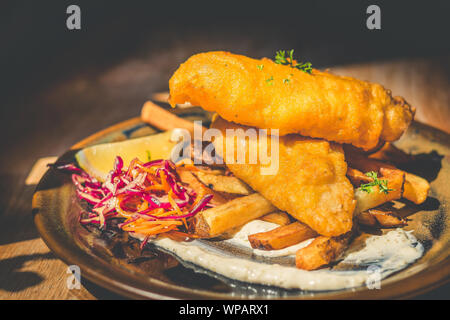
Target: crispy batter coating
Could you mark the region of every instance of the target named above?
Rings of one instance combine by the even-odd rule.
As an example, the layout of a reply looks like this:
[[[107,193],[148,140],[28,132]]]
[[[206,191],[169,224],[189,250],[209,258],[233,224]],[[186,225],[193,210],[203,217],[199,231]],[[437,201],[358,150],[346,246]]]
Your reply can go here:
[[[384,89],[381,85],[319,71],[315,69],[309,74],[288,66],[276,64],[271,60],[265,58],[258,60],[225,52],[208,52],[194,55],[179,67],[170,80],[170,102],[173,106],[178,103],[189,102],[210,111],[216,111],[223,119],[246,125],[262,128],[275,128],[280,130],[280,135],[298,133],[304,136],[320,138],[341,143],[348,143],[365,150],[371,150],[384,141],[393,141],[398,139],[410,124],[415,111],[400,97],[392,97],[389,90]]]
[[[255,141],[260,156],[261,148],[270,149],[270,155],[274,155],[275,150],[270,141],[262,143],[260,136],[251,140],[243,135],[225,135],[227,129],[245,129],[249,128],[222,119],[218,117],[213,123],[212,127],[220,130],[223,135],[215,138],[214,143],[216,150],[224,159],[232,172],[280,209],[287,212],[320,234],[327,236],[337,236],[347,232],[352,228],[352,217],[355,206],[354,193],[353,187],[346,176],[347,167],[341,145],[318,139],[306,138],[296,134],[279,137],[279,162],[278,171],[271,174],[261,174],[261,167],[269,168],[271,163],[266,162],[258,155],[255,164],[248,164],[250,159],[249,155],[250,141]],[[230,143],[230,139],[236,142],[233,146],[244,145],[246,151],[245,164],[233,163],[227,159],[238,159],[236,147],[227,149],[227,143]],[[274,156],[273,161],[278,161]],[[231,158],[227,158],[229,152]]]

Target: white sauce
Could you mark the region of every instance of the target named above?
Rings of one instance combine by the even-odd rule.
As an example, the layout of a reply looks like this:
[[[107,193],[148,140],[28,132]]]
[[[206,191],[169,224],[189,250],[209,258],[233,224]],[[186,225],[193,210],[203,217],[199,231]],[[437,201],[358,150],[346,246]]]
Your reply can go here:
[[[264,263],[231,256],[213,249],[198,241],[186,242],[177,242],[167,238],[158,239],[153,241],[155,245],[173,253],[184,261],[194,264],[229,278],[246,282],[280,287],[288,289],[298,289],[315,291],[324,290],[333,290],[363,286],[373,274],[373,269],[368,270],[368,265],[376,265],[376,270],[382,278],[404,268],[422,256],[424,250],[422,246],[411,233],[400,229],[395,229],[382,236],[371,236],[366,241],[366,246],[359,251],[350,253],[343,259],[342,263],[349,263],[363,266],[361,271],[333,271],[326,269],[311,271],[307,271],[288,266]],[[278,225],[258,220],[247,224],[230,239],[224,241],[239,246],[251,248],[247,238],[249,234],[271,230]],[[311,239],[285,249],[271,251],[257,250],[252,249],[254,254],[272,257],[295,255],[296,250],[309,244]]]
[[[230,239],[224,241],[237,246],[241,246],[252,250],[255,255],[263,256],[268,257],[279,257],[284,256],[295,255],[296,251],[309,245],[313,240],[312,238],[297,244],[283,249],[275,250],[267,250],[253,249],[248,239],[248,235],[254,234],[260,232],[264,232],[269,231],[278,227],[278,224],[268,222],[260,220],[253,220],[245,225]]]
[[[399,228],[389,232],[383,236],[372,236],[366,240],[366,246],[362,249],[356,252],[348,254],[343,261],[345,263],[351,263],[359,265],[364,264],[364,265],[374,263],[380,266],[382,270],[401,269],[422,256],[423,252],[423,247],[411,233]]]

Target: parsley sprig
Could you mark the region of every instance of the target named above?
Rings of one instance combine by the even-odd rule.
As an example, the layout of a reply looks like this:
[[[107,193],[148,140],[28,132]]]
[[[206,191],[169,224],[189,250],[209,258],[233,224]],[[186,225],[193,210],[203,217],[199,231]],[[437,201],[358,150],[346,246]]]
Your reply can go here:
[[[388,181],[379,179],[377,173],[373,171],[372,171],[365,173],[366,176],[373,179],[373,181],[365,184],[361,184],[359,188],[357,188],[368,193],[370,193],[374,190],[372,189],[375,185],[379,187],[379,192],[387,194],[390,191],[394,191],[394,189],[389,189],[388,186]]]
[[[307,73],[310,74],[312,73],[312,64],[309,62],[304,62],[306,63],[301,62],[299,63],[295,62],[295,60],[293,56],[294,52],[294,50],[293,49],[286,52],[285,50],[280,50],[276,52],[275,60],[274,62],[278,64],[285,65],[292,67]]]
[[[266,84],[269,85],[273,85],[273,80],[274,80],[273,76],[271,76],[265,80]]]

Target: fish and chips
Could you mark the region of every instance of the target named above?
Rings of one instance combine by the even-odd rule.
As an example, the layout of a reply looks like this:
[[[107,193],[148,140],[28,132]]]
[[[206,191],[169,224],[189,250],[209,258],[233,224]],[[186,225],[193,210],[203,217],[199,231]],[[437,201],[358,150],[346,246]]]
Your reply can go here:
[[[152,163],[135,163],[141,175],[146,174],[148,181],[140,185],[153,192],[151,197],[168,200],[165,210],[148,200],[138,204],[150,213],[159,212],[159,218],[140,216],[148,231],[160,218],[158,235],[165,224],[170,225],[167,236],[181,235],[193,238],[216,239],[233,233],[246,224],[256,219],[278,226],[270,230],[249,234],[248,240],[252,248],[268,251],[287,248],[310,239],[311,243],[296,251],[295,262],[298,269],[311,270],[322,268],[336,262],[342,255],[362,226],[373,228],[393,228],[406,226],[408,220],[397,215],[395,209],[383,207],[386,203],[404,198],[416,204],[422,204],[427,198],[430,187],[426,179],[399,169],[389,162],[392,158],[407,159],[407,155],[390,143],[399,139],[413,120],[415,110],[402,97],[392,96],[392,92],[378,84],[320,71],[294,59],[291,50],[286,57],[285,52],[278,52],[275,59],[255,59],[226,52],[211,52],[196,54],[180,65],[169,81],[169,94],[160,95],[172,105],[197,106],[216,113],[210,127],[217,133],[211,141],[215,154],[225,163],[218,166],[196,165],[193,159],[183,159],[182,163],[163,162],[160,169],[151,169]],[[195,124],[180,118],[150,101],[143,106],[141,118],[162,131],[182,129],[194,135]],[[273,145],[260,136],[228,135],[228,130],[254,130],[266,130],[277,138],[277,154],[268,161],[260,155],[274,153]],[[135,227],[136,222],[131,214],[127,218],[128,228]],[[244,150],[243,162],[235,161],[239,156],[239,146]],[[263,172],[275,162],[277,171],[267,173]],[[251,147],[258,151],[255,159],[250,159]],[[119,173],[129,179],[131,173]],[[175,222],[163,216],[170,215]],[[203,134],[208,128],[200,127]],[[186,200],[176,197],[180,193]],[[148,232],[147,237],[155,236]]]

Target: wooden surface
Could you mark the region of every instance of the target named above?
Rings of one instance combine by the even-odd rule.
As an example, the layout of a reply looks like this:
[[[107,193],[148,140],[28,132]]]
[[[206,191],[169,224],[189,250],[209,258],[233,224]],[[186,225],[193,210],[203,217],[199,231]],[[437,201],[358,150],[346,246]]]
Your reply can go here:
[[[10,152],[9,162],[3,162],[0,166],[0,177],[2,181],[0,239],[0,299],[113,299],[119,297],[85,280],[82,274],[82,288],[69,290],[67,286],[67,266],[51,253],[40,238],[34,227],[31,214],[31,197],[35,186],[25,185],[25,181],[33,164],[42,157],[59,155],[77,141],[113,123],[137,116],[143,103],[152,93],[143,83],[151,78],[150,70],[155,68],[153,61],[143,60],[128,60],[98,74],[94,77],[79,76],[57,84],[33,96],[33,108],[27,108],[27,117],[35,117],[36,123],[27,122],[28,135],[17,143],[3,144],[2,148]],[[402,95],[417,108],[417,119],[450,132],[450,93],[449,89],[450,69],[450,57],[442,57],[438,59],[413,59],[330,68],[335,72],[379,82],[391,89],[395,95]],[[446,286],[418,298],[449,298],[450,287]],[[166,77],[175,66],[162,66]],[[30,101],[23,100],[18,103],[30,104]]]

